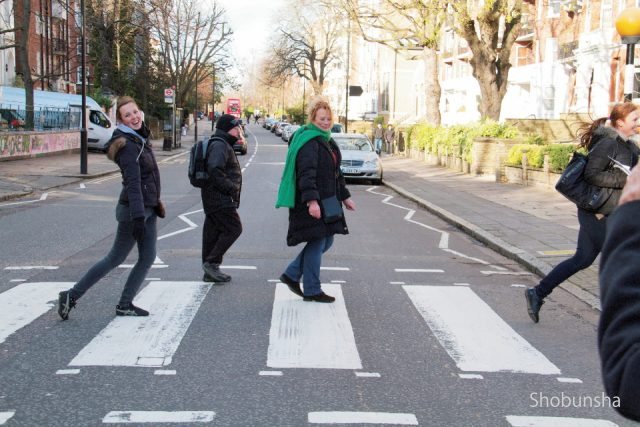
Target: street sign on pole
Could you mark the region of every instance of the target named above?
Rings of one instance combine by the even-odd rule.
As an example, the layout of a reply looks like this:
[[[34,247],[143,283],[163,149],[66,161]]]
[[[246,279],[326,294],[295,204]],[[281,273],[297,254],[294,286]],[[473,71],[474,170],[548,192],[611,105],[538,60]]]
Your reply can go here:
[[[174,90],[170,88],[168,88],[164,90],[164,95],[165,103],[171,104],[173,103],[174,95]]]

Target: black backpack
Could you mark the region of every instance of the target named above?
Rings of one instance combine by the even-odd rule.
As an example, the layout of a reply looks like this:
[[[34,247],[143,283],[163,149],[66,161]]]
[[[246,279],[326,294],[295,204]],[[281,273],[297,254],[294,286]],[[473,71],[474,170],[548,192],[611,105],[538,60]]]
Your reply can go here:
[[[205,140],[201,140],[194,144],[191,148],[188,170],[188,174],[189,180],[192,186],[199,188],[204,188],[210,178],[207,169],[207,160],[209,152],[209,148],[215,139],[224,141],[218,137],[212,137],[211,139]]]

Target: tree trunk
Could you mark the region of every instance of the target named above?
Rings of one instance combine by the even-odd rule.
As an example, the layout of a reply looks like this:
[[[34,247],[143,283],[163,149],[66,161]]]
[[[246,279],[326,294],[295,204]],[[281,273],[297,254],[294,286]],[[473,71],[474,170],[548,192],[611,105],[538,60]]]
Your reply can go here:
[[[471,64],[473,68],[473,75],[478,82],[480,88],[481,98],[479,106],[481,117],[497,121],[500,119],[501,109],[501,104],[506,92],[508,71],[508,67],[502,66],[496,66],[496,62],[485,57],[485,60],[480,59],[476,60],[472,59]]]
[[[441,88],[438,73],[438,62],[436,50],[433,48],[424,47],[423,51],[423,55],[425,67],[426,117],[428,123],[435,125],[441,125],[441,120],[440,108]]]
[[[23,6],[22,27],[20,37],[18,52],[20,66],[25,89],[25,129],[29,130],[33,130],[34,126],[34,100],[33,83],[29,60],[29,42],[31,7],[31,0],[23,0]]]

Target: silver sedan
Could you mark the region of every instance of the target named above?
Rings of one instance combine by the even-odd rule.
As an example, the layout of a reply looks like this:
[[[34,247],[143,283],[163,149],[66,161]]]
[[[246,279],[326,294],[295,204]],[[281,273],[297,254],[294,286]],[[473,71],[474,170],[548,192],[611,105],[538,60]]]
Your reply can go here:
[[[331,136],[339,147],[342,155],[341,170],[346,180],[360,181],[367,180],[378,184],[382,183],[383,174],[382,163],[367,136],[360,134],[334,133]]]

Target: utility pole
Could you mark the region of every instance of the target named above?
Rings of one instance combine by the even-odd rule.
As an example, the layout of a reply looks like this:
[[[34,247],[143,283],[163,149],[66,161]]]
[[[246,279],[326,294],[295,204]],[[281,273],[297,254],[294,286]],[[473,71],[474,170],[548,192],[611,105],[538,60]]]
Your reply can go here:
[[[81,87],[81,127],[80,132],[81,142],[80,140],[81,155],[80,174],[87,174],[88,152],[87,127],[86,83],[86,37],[85,14],[85,0],[80,0],[81,18],[82,19],[81,30],[82,37],[81,42],[81,76],[82,80]]]
[[[348,131],[348,111],[349,89],[349,82],[350,60],[350,33],[351,21],[348,17],[347,41],[347,51],[346,72],[345,95],[345,127],[344,132],[347,133]]]
[[[198,82],[198,65],[199,59],[198,42],[197,37],[198,39],[198,26],[200,23],[200,12],[198,12],[198,16],[196,24],[196,31],[195,44],[196,42],[195,50],[196,54],[195,67],[195,106],[194,110],[195,116],[194,143],[198,141]]]
[[[304,125],[305,123],[306,114],[305,107],[305,100],[306,84],[306,80],[307,79],[303,78],[303,95],[302,114],[302,121],[301,125]]]

